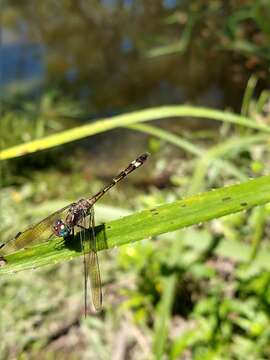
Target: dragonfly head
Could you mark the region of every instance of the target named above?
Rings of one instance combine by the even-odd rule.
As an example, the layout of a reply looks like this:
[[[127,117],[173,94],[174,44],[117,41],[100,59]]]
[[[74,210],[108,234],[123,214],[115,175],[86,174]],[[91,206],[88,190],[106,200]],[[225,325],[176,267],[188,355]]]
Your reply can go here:
[[[60,219],[56,221],[53,227],[54,234],[59,237],[65,237],[69,235],[70,235],[71,230],[69,226],[66,224]]]

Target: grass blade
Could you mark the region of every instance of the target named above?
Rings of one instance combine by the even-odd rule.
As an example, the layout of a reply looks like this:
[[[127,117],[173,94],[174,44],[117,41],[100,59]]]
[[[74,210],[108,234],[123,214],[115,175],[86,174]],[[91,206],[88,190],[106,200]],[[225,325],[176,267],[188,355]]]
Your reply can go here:
[[[99,250],[111,248],[176,230],[224,216],[230,214],[249,209],[257,205],[263,205],[270,201],[270,175],[250,180],[246,182],[199,194],[168,204],[161,205],[154,209],[146,210],[118,219],[96,227],[96,236]],[[68,244],[59,244],[59,238],[53,238],[50,242],[4,256],[8,263],[4,266],[0,267],[0,275],[37,267],[44,265],[57,263],[81,255],[81,251],[77,236]]]
[[[121,115],[110,118],[99,120],[93,123],[73,128],[41,139],[35,140],[0,151],[0,161],[9,159],[25,155],[31,153],[55,147],[99,133],[104,132],[119,127],[123,127],[137,123],[172,117],[195,117],[209,119],[235,124],[269,133],[270,133],[270,127],[264,124],[257,123],[251,119],[228,112],[204,108],[188,106],[164,106],[162,107],[152,108]]]

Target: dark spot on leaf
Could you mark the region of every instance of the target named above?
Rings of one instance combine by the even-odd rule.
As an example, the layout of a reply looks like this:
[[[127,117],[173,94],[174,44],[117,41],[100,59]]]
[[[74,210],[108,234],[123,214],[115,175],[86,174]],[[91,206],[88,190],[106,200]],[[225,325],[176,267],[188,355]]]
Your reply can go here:
[[[222,201],[226,201],[231,200],[231,197],[229,196],[222,198]]]
[[[242,206],[247,206],[249,204],[247,202],[243,202],[239,204]]]
[[[186,207],[186,204],[181,204],[181,207],[184,207],[182,208]]]

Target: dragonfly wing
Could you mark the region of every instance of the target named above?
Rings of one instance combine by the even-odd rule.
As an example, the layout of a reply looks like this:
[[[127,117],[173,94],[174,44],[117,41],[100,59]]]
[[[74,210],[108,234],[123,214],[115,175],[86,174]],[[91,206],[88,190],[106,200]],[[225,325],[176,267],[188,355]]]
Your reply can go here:
[[[81,248],[83,252],[83,260],[84,280],[84,309],[85,317],[87,316],[88,302],[88,287],[87,287],[89,268],[87,258],[88,258],[87,253],[86,245],[87,245],[85,240],[86,238],[86,233],[85,235],[86,229],[86,218],[87,214],[86,213],[82,220],[80,220],[78,224],[79,230],[79,234],[81,246]]]
[[[12,239],[6,242],[1,248],[1,254],[6,254],[35,244],[44,242],[48,240],[53,233],[53,226],[56,220],[65,218],[69,208],[70,204],[65,207],[55,212],[41,221],[29,227],[24,231],[19,233]]]
[[[87,290],[87,280],[89,277],[90,281],[91,294],[92,302],[96,311],[100,311],[102,304],[102,298],[101,281],[97,251],[95,233],[94,229],[95,225],[94,216],[94,210],[92,206],[89,215],[89,224],[86,223],[86,216],[80,221],[79,227],[84,229],[88,228],[90,231],[90,242],[87,238],[84,230],[81,231],[82,237],[80,234],[82,241],[82,247],[84,255],[84,274],[85,278],[84,282],[85,304],[85,315],[87,312],[87,297],[88,299]]]
[[[91,291],[92,301],[96,311],[100,311],[102,306],[102,299],[101,280],[99,266],[98,260],[97,253],[91,250],[90,249],[89,256],[89,267],[90,273],[89,271],[90,279]]]
[[[97,251],[95,232],[95,226],[94,209],[93,206],[90,210],[90,228],[92,233],[90,249],[89,254],[89,274],[90,278],[91,292],[93,304],[96,310],[96,311],[100,311],[102,306],[102,298],[101,279],[98,260]]]

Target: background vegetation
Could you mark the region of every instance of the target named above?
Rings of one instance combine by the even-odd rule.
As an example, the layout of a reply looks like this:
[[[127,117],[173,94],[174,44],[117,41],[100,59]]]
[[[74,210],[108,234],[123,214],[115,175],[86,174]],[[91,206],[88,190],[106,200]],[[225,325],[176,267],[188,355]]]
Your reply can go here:
[[[82,197],[91,195],[139,153],[147,150],[152,153],[151,160],[133,176],[113,190],[96,207],[96,218],[99,223],[111,221],[141,210],[154,209],[173,202],[189,196],[200,199],[199,193],[257,178],[269,174],[270,69],[270,8],[267,0],[245,1],[154,1],[105,1],[101,2],[47,1],[34,7],[31,1],[10,1],[1,1],[2,30],[0,95],[1,103],[1,200],[0,243],[4,242],[22,229],[68,203]],[[269,204],[251,207],[269,201],[267,177],[264,183],[251,191],[240,185],[237,191],[243,211],[204,223],[199,222],[199,207],[194,206],[194,226],[125,245],[99,253],[103,284],[104,308],[101,313],[84,318],[82,286],[83,270],[80,258],[43,267],[0,277],[1,334],[0,355],[1,359],[158,359],[268,359],[270,355],[270,299]],[[213,208],[207,197],[200,209],[203,220],[213,218]],[[123,228],[123,236],[134,231],[133,224],[119,221]],[[163,218],[159,213],[155,225]]]

